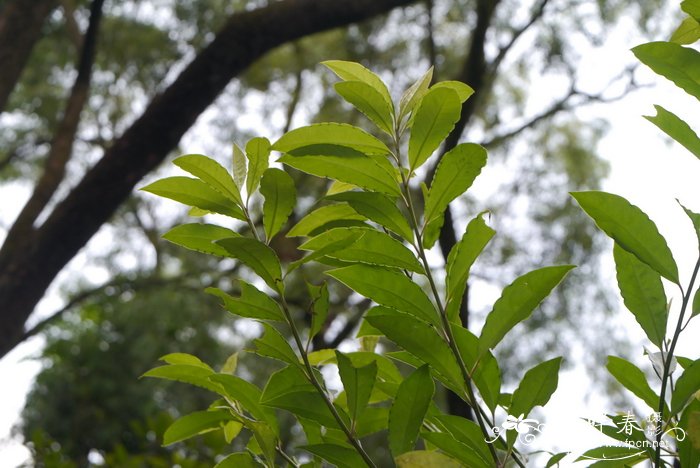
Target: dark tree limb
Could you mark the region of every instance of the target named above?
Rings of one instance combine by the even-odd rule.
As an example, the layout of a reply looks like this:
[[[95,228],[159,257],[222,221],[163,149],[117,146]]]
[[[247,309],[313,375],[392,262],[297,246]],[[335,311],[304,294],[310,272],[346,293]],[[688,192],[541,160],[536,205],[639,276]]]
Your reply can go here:
[[[295,42],[293,45],[295,56],[297,59],[297,69],[294,78],[294,87],[291,98],[287,108],[285,125],[283,129],[283,133],[287,133],[291,129],[292,121],[301,98],[303,83],[303,51],[299,42]]]
[[[91,6],[90,21],[83,41],[83,45],[77,65],[77,75],[66,104],[63,116],[55,132],[42,174],[35,186],[32,194],[18,216],[8,234],[8,239],[17,236],[25,236],[30,234],[33,229],[33,224],[49,202],[64,178],[66,165],[70,159],[80,120],[80,116],[89,96],[91,73],[94,61],[99,26],[104,0],[93,0]]]
[[[21,73],[27,62],[34,46],[41,37],[41,30],[43,23],[55,6],[55,0],[7,0],[0,7],[0,64],[2,64],[2,73],[0,73],[0,113],[4,110],[10,95],[20,77]]]
[[[139,119],[116,141],[66,198],[55,207],[41,227],[31,236],[8,237],[0,252],[0,356],[6,354],[22,335],[24,323],[47,288],[59,272],[128,197],[141,178],[160,164],[198,117],[223,90],[228,83],[273,48],[309,35],[364,20],[410,3],[415,0],[285,0],[256,10],[241,12],[232,16],[210,44],[198,54],[169,87],[153,99]]]

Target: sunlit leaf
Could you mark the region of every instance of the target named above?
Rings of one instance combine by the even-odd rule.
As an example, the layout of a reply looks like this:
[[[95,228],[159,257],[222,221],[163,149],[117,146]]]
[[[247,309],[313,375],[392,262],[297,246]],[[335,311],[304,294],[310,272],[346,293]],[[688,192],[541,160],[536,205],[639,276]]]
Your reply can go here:
[[[271,145],[268,139],[263,137],[257,137],[248,141],[245,149],[248,160],[248,171],[246,183],[247,193],[248,199],[253,194],[259,185],[263,174],[269,166],[269,158],[271,150]]]
[[[393,126],[392,109],[389,103],[384,100],[381,94],[369,84],[359,81],[347,81],[334,84],[336,92],[370,119],[379,128],[391,136],[393,133]]]
[[[386,86],[380,78],[370,70],[355,62],[342,61],[338,60],[328,60],[321,63],[335,73],[337,76],[346,81],[358,81],[363,82],[369,85],[378,92],[387,104],[392,105],[392,100],[390,94]]]
[[[274,143],[273,149],[282,153],[292,153],[297,155],[308,154],[304,148],[329,145],[350,148],[366,155],[374,154],[379,155],[389,155],[390,151],[384,143],[360,128],[348,124],[336,123],[318,123],[291,130]]]
[[[206,156],[197,154],[191,154],[176,158],[172,163],[198,178],[214,189],[240,206],[242,206],[242,199],[238,188],[229,172],[216,161]]]
[[[475,92],[471,87],[464,83],[459,81],[448,80],[446,81],[441,81],[433,85],[430,89],[448,88],[456,92],[459,98],[461,103],[463,103]]]
[[[251,238],[240,237],[236,238],[229,238],[216,241],[216,243],[225,249],[230,257],[236,258],[254,271],[272,288],[277,291],[281,290],[282,284],[281,280],[282,276],[280,263],[274,251],[263,243]]]
[[[430,85],[433,75],[434,68],[431,66],[426,73],[405,91],[400,100],[400,112],[398,120],[400,122],[413,111],[416,105],[427,91]]]
[[[244,188],[246,179],[247,171],[246,158],[244,150],[240,148],[237,144],[233,144],[232,156],[233,176],[234,182],[240,191]]]

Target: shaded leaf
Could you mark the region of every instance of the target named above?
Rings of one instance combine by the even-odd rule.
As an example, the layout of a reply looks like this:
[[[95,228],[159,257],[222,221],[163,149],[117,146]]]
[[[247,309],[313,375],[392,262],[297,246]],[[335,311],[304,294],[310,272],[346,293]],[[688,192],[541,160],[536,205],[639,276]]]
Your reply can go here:
[[[216,411],[199,411],[188,414],[174,421],[166,430],[163,436],[163,445],[165,446],[188,439],[194,436],[222,428],[222,423],[232,419],[232,415],[228,411],[218,410]]]
[[[289,174],[282,170],[275,168],[269,168],[263,174],[260,187],[260,191],[264,198],[263,211],[263,222],[265,229],[267,244],[279,232],[286,222],[294,207],[296,202],[296,191],[294,182]]]
[[[281,280],[282,276],[280,263],[274,251],[269,247],[259,241],[249,238],[240,237],[236,238],[229,238],[216,241],[216,243],[222,247],[228,252],[228,256],[232,258],[236,258],[254,271],[273,289],[279,292],[283,286]]]
[[[263,337],[253,341],[256,346],[255,352],[260,355],[266,356],[275,359],[297,366],[299,366],[299,359],[283,335],[273,327],[265,323],[263,325],[265,331]]]
[[[406,219],[399,209],[396,205],[395,201],[383,194],[374,192],[365,192],[349,191],[326,197],[331,200],[347,202],[357,213],[397,234],[410,242],[413,240],[413,232]]]
[[[329,226],[333,227],[333,222],[351,222],[361,225],[366,218],[358,213],[350,206],[346,204],[335,204],[322,207],[315,210],[305,216],[287,233],[287,237],[308,236],[315,235],[322,231],[324,226]]]
[[[216,464],[214,468],[256,468],[259,466],[254,460],[252,456],[249,453],[241,452],[239,453],[234,453],[227,456],[222,460]]]
[[[151,377],[158,378],[186,383],[200,387],[218,393],[221,391],[220,387],[209,380],[209,377],[214,374],[213,370],[208,369],[197,365],[177,364],[153,368],[142,375],[142,377]]]
[[[404,118],[412,112],[416,105],[427,91],[433,76],[434,68],[431,66],[426,73],[405,91],[402,96],[400,102],[400,110],[398,122],[402,122]]]
[[[349,358],[336,350],[336,357],[339,370],[339,374],[345,391],[348,407],[353,425],[363,413],[366,408],[369,401],[377,374],[377,364],[373,361],[366,366],[358,367],[353,366]]]
[[[417,369],[400,384],[390,411],[388,427],[389,431],[389,446],[392,454],[395,458],[406,452],[413,450],[425,416],[434,394],[435,386],[428,366],[424,365]]]
[[[700,23],[692,17],[686,17],[673,33],[669,41],[682,45],[692,44],[700,38]]]
[[[696,392],[700,391],[700,359],[694,361],[692,365],[683,371],[683,374],[677,379],[671,400],[671,412],[674,415],[681,411],[688,401]]]
[[[362,232],[347,231],[345,236],[335,241],[329,243],[296,261],[289,263],[286,274],[287,275],[299,267],[311,261],[316,261],[333,253],[348,247],[357,241],[363,234]]]
[[[271,298],[266,294],[260,291],[254,286],[240,279],[241,295],[237,298],[230,295],[217,288],[210,287],[205,289],[206,292],[220,298],[224,301],[223,306],[231,313],[239,316],[253,319],[262,320],[285,321],[285,318],[279,305]]]
[[[483,459],[480,454],[471,447],[458,441],[449,434],[445,433],[429,432],[423,432],[421,435],[424,439],[437,447],[447,454],[464,463],[464,465],[473,468],[493,468],[493,458]]]
[[[490,460],[491,456],[490,451],[484,439],[484,435],[480,428],[475,422],[459,416],[441,414],[435,417],[452,435],[455,439],[471,448],[484,460]]]
[[[249,413],[255,418],[268,424],[277,435],[279,432],[279,425],[276,417],[274,411],[261,405],[260,402],[262,395],[262,391],[255,385],[237,376],[226,374],[215,374],[210,377],[211,381],[220,384],[224,395],[229,399],[239,402],[245,411]]]
[[[479,350],[479,340],[475,335],[465,328],[454,323],[452,330],[460,354],[472,377],[473,381],[487,406],[492,411],[494,411],[499,401],[501,385],[500,370],[497,361],[491,352],[487,351],[480,355]]]
[[[209,224],[192,223],[176,226],[162,236],[165,239],[173,243],[192,250],[204,253],[225,257],[227,256],[226,250],[213,242],[221,239],[240,236],[235,232],[226,228]]]
[[[508,412],[513,415],[518,415],[523,414],[526,416],[537,406],[544,406],[549,400],[552,394],[556,391],[558,384],[558,375],[562,358],[558,357],[539,364],[526,372],[518,387],[513,393],[511,405]]]
[[[313,302],[312,307],[312,321],[309,335],[311,339],[320,332],[324,325],[327,319],[330,304],[327,283],[324,282],[321,286],[316,286],[309,284],[308,287]]]
[[[330,443],[317,444],[301,446],[300,448],[305,450],[324,459],[340,468],[354,468],[361,467],[366,465],[361,456],[352,448],[346,445],[342,445]]]
[[[627,389],[641,399],[654,410],[658,409],[659,401],[659,396],[651,389],[643,372],[636,366],[625,359],[614,356],[608,356],[607,369],[615,379]]]
[[[423,450],[404,453],[395,459],[397,468],[459,468],[463,466],[452,458],[439,452],[433,451],[427,451]]]

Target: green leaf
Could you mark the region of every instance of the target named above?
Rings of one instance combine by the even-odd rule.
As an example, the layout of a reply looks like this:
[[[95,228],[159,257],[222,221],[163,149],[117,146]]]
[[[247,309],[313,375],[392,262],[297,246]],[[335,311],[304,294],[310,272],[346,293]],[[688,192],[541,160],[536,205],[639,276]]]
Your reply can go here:
[[[425,249],[429,249],[433,247],[435,243],[438,239],[444,222],[444,214],[434,219],[426,225],[424,229],[423,240],[423,246]]]
[[[431,66],[425,74],[405,91],[400,100],[400,110],[398,122],[402,122],[404,118],[411,113],[417,104],[427,91],[432,80],[434,68]]]
[[[262,391],[255,385],[239,377],[228,374],[215,374],[210,376],[210,380],[220,385],[222,390],[222,394],[229,399],[239,402],[245,411],[246,411],[255,418],[268,424],[277,435],[279,432],[279,425],[276,417],[274,411],[269,408],[262,406],[260,402],[262,395]]]
[[[190,354],[182,353],[170,353],[160,357],[160,360],[172,365],[180,364],[196,366],[201,367],[208,370],[213,372],[213,369],[208,365],[195,356]]]
[[[656,73],[668,79],[692,96],[700,100],[700,52],[671,42],[651,42],[632,48],[633,52],[640,61],[649,67]]]
[[[210,382],[209,377],[214,374],[213,370],[197,365],[177,364],[157,367],[150,370],[143,374],[142,377],[151,377],[158,378],[186,383],[200,387],[218,393],[221,391],[220,387],[214,383]]]
[[[377,375],[377,365],[375,361],[370,362],[368,365],[360,367],[353,366],[349,358],[336,350],[336,355],[339,373],[346,395],[347,403],[353,425],[361,416],[367,407],[374,385]]]
[[[306,148],[317,146],[337,146],[352,149],[365,155],[387,155],[391,153],[387,146],[378,139],[360,128],[351,125],[339,123],[318,123],[291,130],[274,143],[273,149],[282,153],[300,155],[309,154]]]
[[[254,460],[252,456],[248,453],[241,452],[239,453],[234,453],[229,455],[218,463],[216,464],[214,468],[256,468],[259,466]]]
[[[346,236],[340,238],[339,240],[329,243],[296,261],[289,263],[286,273],[287,275],[302,265],[309,262],[318,260],[334,252],[344,249],[352,244],[364,234],[361,232],[356,232],[348,231]]]
[[[450,321],[458,320],[460,306],[467,284],[471,267],[490,240],[495,235],[495,231],[487,225],[483,218],[485,213],[481,213],[469,222],[465,232],[460,241],[453,247],[448,256],[446,268],[446,310]]]
[[[436,325],[440,323],[437,313],[432,303],[420,287],[403,274],[393,270],[368,265],[358,264],[347,267],[333,270],[326,272],[358,293],[371,299],[381,305],[401,311]]]
[[[304,148],[305,154],[287,154],[279,159],[278,161],[304,172],[320,177],[325,177],[352,184],[367,190],[380,192],[396,196],[400,195],[400,189],[396,178],[371,157],[365,155],[354,149],[331,145],[317,145]]]
[[[162,236],[166,240],[191,250],[223,257],[227,256],[226,250],[213,242],[221,239],[240,236],[235,232],[226,228],[209,224],[192,223],[176,226]]]
[[[447,454],[464,463],[464,465],[473,468],[493,468],[493,461],[492,456],[484,460],[478,452],[471,447],[458,441],[449,434],[445,433],[431,432],[423,432],[421,435],[424,439],[437,447]]]
[[[632,447],[625,445],[615,445],[613,446],[607,445],[588,450],[574,461],[589,461],[596,460],[599,462],[588,466],[609,467],[611,468],[632,466],[640,461],[645,460],[647,456],[645,451],[638,448]],[[613,464],[603,464],[607,462]]]
[[[220,298],[224,301],[223,306],[231,313],[238,316],[260,320],[286,321],[279,305],[266,294],[260,291],[254,286],[240,279],[241,294],[239,298],[231,296],[219,289],[211,287],[204,291]]]
[[[366,466],[366,464],[356,450],[348,446],[331,443],[316,444],[301,446],[300,448],[320,457],[326,460],[339,468],[354,468]]]
[[[479,340],[475,335],[465,328],[454,323],[452,330],[458,349],[462,358],[471,374],[473,380],[487,406],[491,411],[495,411],[495,409],[498,404],[501,386],[500,371],[497,361],[491,352],[487,350],[481,357],[479,353]]]
[[[398,468],[463,468],[463,465],[452,458],[439,452],[421,450],[423,451],[414,451],[405,453],[396,458],[395,461]]]
[[[245,220],[245,217],[240,207],[205,183],[198,179],[179,176],[162,178],[140,189],[141,190],[191,206],[210,212],[225,215],[236,219]]]
[[[203,155],[197,154],[191,154],[176,158],[173,163],[201,180],[212,188],[242,207],[242,200],[239,190],[232,177],[224,167],[214,160]]]
[[[652,116],[645,116],[646,119],[654,124],[675,141],[683,146],[699,159],[700,157],[700,138],[695,132],[687,123],[671,112],[658,105],[654,105],[658,115]]]
[[[696,0],[685,0],[681,2],[681,9],[690,16],[700,22],[700,1]]]
[[[606,366],[611,375],[621,384],[627,389],[641,399],[654,410],[658,409],[659,401],[659,396],[651,389],[643,372],[633,364],[626,360],[615,356],[608,356],[608,361]]]
[[[423,362],[429,364],[436,373],[438,378],[448,387],[461,394],[465,384],[454,356],[445,341],[440,337],[435,329],[427,323],[412,316],[393,311],[382,307],[375,307],[367,313],[366,320],[374,327],[382,332],[386,337]]]
[[[386,86],[378,76],[358,63],[338,60],[328,60],[320,63],[335,73],[337,76],[346,81],[358,81],[363,82],[371,86],[383,99],[387,104],[392,105],[392,101],[391,96]],[[393,113],[393,105],[392,110]]]
[[[244,425],[253,432],[254,440],[262,452],[265,458],[271,466],[275,461],[276,455],[276,449],[278,445],[278,440],[276,435],[272,429],[265,423],[261,422],[246,420]]]
[[[233,175],[234,183],[239,188],[239,192],[244,188],[246,179],[247,172],[246,159],[245,152],[236,144],[234,144],[232,154]]]
[[[371,120],[380,129],[390,135],[393,135],[393,119],[392,115],[393,111],[389,103],[383,99],[381,94],[370,85],[360,81],[346,81],[337,83],[334,86],[336,92]]]
[[[248,161],[248,171],[246,185],[248,200],[256,190],[264,173],[269,166],[269,158],[271,150],[271,145],[269,139],[262,137],[257,137],[248,141],[245,148]]]
[[[692,223],[695,230],[698,241],[700,247],[700,215],[688,209],[679,202],[679,203]]]
[[[504,289],[500,297],[494,305],[492,310],[487,317],[480,336],[480,355],[482,355],[501,341],[505,334],[517,324],[530,316],[533,311],[550,293],[554,288],[574,266],[569,265],[545,267],[522,275]]]
[[[397,234],[410,242],[413,240],[413,233],[406,219],[397,206],[395,201],[383,194],[372,192],[366,192],[348,191],[327,197],[329,200],[347,202],[357,213]]]
[[[389,414],[389,445],[392,455],[396,457],[413,449],[425,416],[435,391],[435,386],[427,364],[417,369],[400,384]]]
[[[452,435],[455,439],[471,448],[484,460],[490,460],[492,456],[488,447],[484,440],[484,436],[479,426],[474,422],[462,417],[451,415],[441,415],[435,417]]]
[[[200,411],[191,413],[180,418],[173,422],[166,430],[163,436],[163,445],[166,446],[188,439],[194,436],[222,428],[222,423],[233,419],[232,415],[227,411],[220,410],[216,411]]]
[[[438,165],[430,189],[425,208],[424,224],[442,215],[450,202],[467,191],[486,164],[487,154],[485,149],[479,145],[471,143],[464,143],[458,145],[443,156]]]
[[[284,226],[296,203],[296,191],[294,182],[289,174],[282,170],[275,168],[269,168],[263,174],[260,187],[260,191],[264,198],[263,211],[263,222],[265,229],[266,238],[268,245],[271,240],[280,230]]]
[[[237,259],[249,267],[274,290],[281,292],[282,286],[282,278],[280,262],[275,253],[272,249],[259,241],[249,238],[240,237],[236,238],[229,238],[216,241],[216,243],[225,249],[228,253],[229,257]]]
[[[696,316],[700,314],[700,289],[697,289],[695,293],[693,298],[692,307],[691,318]]]
[[[341,249],[334,249],[325,255],[329,257],[348,262],[356,262],[409,270],[420,273],[424,273],[423,268],[411,251],[406,248],[403,244],[386,234],[373,229],[353,227],[349,228],[337,228],[324,232],[302,244],[299,249],[315,251],[336,243],[352,235],[357,236],[353,243]]]
[[[265,323],[262,324],[265,330],[263,337],[253,341],[256,346],[255,353],[282,361],[296,366],[300,366],[299,359],[283,335],[273,327]]]
[[[585,212],[595,221],[599,228],[603,231],[624,249],[633,254],[660,274],[674,283],[678,284],[678,269],[671,252],[656,226],[643,211],[618,195],[597,191],[575,192],[571,193]]]
[[[700,399],[694,399],[685,409],[680,419],[679,428],[685,428],[687,435],[683,440],[677,441],[677,449],[682,467],[689,466],[700,466]]]
[[[326,229],[329,229],[336,224],[353,225],[363,225],[366,218],[355,211],[350,205],[344,204],[336,204],[321,207],[315,210],[305,216],[287,233],[287,237],[309,236],[313,236]]]
[[[688,401],[696,392],[700,391],[700,359],[697,359],[691,366],[684,370],[682,375],[678,378],[672,395],[671,404],[671,411],[674,416],[681,411]]]
[[[451,131],[460,117],[461,105],[457,92],[448,88],[439,88],[429,90],[422,99],[415,113],[408,148],[408,158],[410,170],[413,171],[422,165],[438,147]]]
[[[231,374],[231,375],[235,374],[238,364],[239,353],[237,352],[231,353],[222,366],[220,372],[223,374]]]
[[[511,405],[509,409],[509,414],[516,415],[522,414],[526,416],[537,406],[544,406],[556,390],[558,385],[558,375],[562,358],[558,357],[539,364],[526,372],[518,387],[513,393]]]
[[[646,264],[637,259],[637,257],[615,244],[613,251],[617,272],[617,281],[626,307],[631,311],[651,342],[660,348],[665,338],[667,317],[667,301],[660,275]]]
[[[288,366],[272,374],[263,392],[261,399],[261,404],[286,410],[300,417],[309,419],[331,428],[339,428],[337,422],[330,411],[323,398],[309,382],[303,372],[297,368]]]
[[[450,89],[456,92],[459,98],[461,103],[463,103],[475,92],[471,87],[464,83],[459,81],[453,81],[449,80],[436,83],[430,88],[431,90],[435,89],[446,88]]]
[[[312,305],[312,321],[309,335],[311,339],[318,334],[324,326],[327,319],[330,304],[327,283],[325,282],[320,286],[316,286],[311,284],[307,284],[313,302]]]
[[[571,453],[569,452],[561,452],[551,456],[546,465],[545,468],[550,468],[555,466],[559,466],[559,462],[568,455]]]
[[[673,33],[669,41],[682,45],[692,44],[693,43],[700,39],[700,23],[692,17],[686,17]]]

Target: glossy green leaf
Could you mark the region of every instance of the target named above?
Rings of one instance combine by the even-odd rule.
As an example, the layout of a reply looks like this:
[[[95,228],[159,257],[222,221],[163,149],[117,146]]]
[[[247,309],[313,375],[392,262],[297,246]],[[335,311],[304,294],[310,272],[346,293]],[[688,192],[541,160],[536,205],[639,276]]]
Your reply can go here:
[[[408,154],[409,168],[413,171],[422,165],[438,147],[451,131],[460,117],[461,109],[461,103],[457,92],[448,88],[438,88],[429,90],[422,99],[415,112],[409,141]]]
[[[413,253],[401,243],[387,234],[372,229],[350,227],[352,228],[337,228],[324,232],[302,244],[299,249],[315,251],[353,235],[357,236],[355,242],[341,249],[334,250],[325,254],[329,257],[348,262],[353,262],[403,269],[420,273],[425,272]]]
[[[253,340],[256,347],[255,353],[265,356],[276,359],[299,367],[299,359],[294,351],[281,333],[271,326],[267,324],[263,324],[265,332],[262,338]]]
[[[358,264],[347,267],[328,271],[327,274],[335,278],[360,294],[371,299],[379,304],[411,315],[433,324],[439,324],[437,313],[432,303],[420,287],[403,274],[393,270],[362,264]]]
[[[326,460],[339,468],[354,468],[367,466],[356,450],[348,446],[330,443],[323,443],[317,444],[301,446],[300,448],[309,452]]]
[[[221,391],[220,387],[209,380],[209,377],[214,374],[213,370],[207,369],[197,365],[175,364],[157,367],[150,370],[143,374],[142,377],[151,377],[158,378],[186,383],[200,387],[218,393]]]
[[[424,219],[426,223],[442,215],[450,202],[467,191],[486,164],[487,154],[485,149],[479,145],[471,143],[464,143],[458,145],[441,157],[432,181],[426,202]]]
[[[573,192],[572,195],[587,214],[595,221],[598,226],[621,247],[634,255],[669,280],[678,284],[678,269],[671,252],[656,226],[643,211],[620,196],[604,192],[594,191],[587,192]]]
[[[522,275],[504,289],[500,297],[494,305],[492,310],[487,317],[480,336],[480,351],[481,355],[498,344],[508,331],[512,329],[515,325],[529,317],[533,311],[550,293],[553,289],[574,266],[569,265],[545,267]]]
[[[338,60],[328,60],[321,63],[332,71],[340,78],[346,81],[358,81],[363,82],[371,86],[374,90],[378,92],[386,103],[391,105],[392,101],[391,96],[386,86],[378,76],[368,69],[358,63]]]
[[[266,294],[260,291],[254,286],[242,280],[239,280],[241,294],[238,298],[230,295],[217,288],[210,287],[204,291],[222,299],[224,308],[233,314],[238,316],[260,320],[286,321],[279,305],[271,298]]]
[[[208,365],[195,356],[190,354],[182,353],[169,353],[159,358],[159,360],[166,362],[166,363],[175,365],[178,364],[190,365],[194,366],[201,367],[208,370],[213,372],[213,369]]]
[[[324,282],[321,286],[316,286],[309,284],[308,287],[313,304],[312,305],[312,321],[309,334],[311,338],[317,335],[321,330],[325,324],[327,319],[330,304],[327,283]]]
[[[370,220],[375,222],[409,241],[413,241],[413,232],[408,222],[397,206],[395,201],[383,194],[374,192],[366,192],[348,191],[327,197],[330,200],[346,202],[358,213]]]
[[[435,386],[428,366],[424,365],[417,369],[400,384],[389,414],[389,447],[394,457],[413,450],[418,435],[435,390]]]
[[[260,193],[264,196],[263,213],[263,222],[265,229],[267,244],[276,235],[285,224],[295,205],[296,201],[296,190],[294,182],[289,174],[282,170],[275,168],[269,168],[263,174],[260,187]]]
[[[330,145],[310,147],[308,152],[313,154],[297,155],[287,154],[279,159],[280,162],[304,172],[320,177],[324,177],[352,184],[367,190],[380,192],[396,196],[400,195],[400,189],[396,178],[372,158],[353,149]]]
[[[446,268],[446,310],[450,321],[458,320],[460,306],[467,284],[471,267],[490,240],[495,235],[495,231],[487,225],[483,218],[485,213],[481,213],[469,222],[465,232],[460,241],[453,247],[448,256]]]
[[[380,129],[390,135],[393,135],[393,124],[392,109],[389,103],[383,99],[381,94],[370,85],[360,81],[347,81],[334,84],[336,92],[371,120]]]
[[[349,358],[336,350],[336,357],[339,370],[339,374],[345,391],[348,407],[353,425],[364,412],[368,404],[377,375],[377,365],[374,361],[365,366],[359,367],[354,367]]]
[[[691,366],[684,370],[682,375],[677,379],[671,400],[671,411],[673,416],[681,411],[688,401],[696,392],[700,391],[700,359],[697,359]]]
[[[490,460],[491,456],[490,451],[484,439],[484,435],[479,426],[474,422],[462,417],[451,415],[440,415],[435,417],[452,435],[458,441],[468,446],[476,452],[482,460]]]
[[[261,400],[261,404],[286,410],[302,418],[306,418],[328,427],[337,428],[337,423],[322,397],[308,381],[303,372],[295,367],[286,367],[273,373],[265,387]]]
[[[222,390],[222,394],[229,399],[239,402],[244,410],[246,411],[256,419],[267,423],[277,435],[279,432],[279,427],[277,419],[273,410],[260,404],[262,396],[262,391],[255,385],[237,376],[224,374],[215,374],[210,376],[210,380],[220,385]]]
[[[375,307],[367,313],[366,320],[374,327],[379,330],[389,339],[420,360],[430,365],[432,369],[446,386],[460,393],[464,387],[464,382],[459,368],[454,356],[445,341],[440,337],[435,329],[427,323],[412,316],[396,312],[380,307]]]
[[[463,103],[475,92],[472,88],[463,82],[457,81],[448,80],[439,82],[433,85],[430,89],[448,88],[456,92],[459,98],[461,103]]]
[[[627,389],[641,399],[655,411],[659,405],[659,396],[651,389],[643,372],[633,364],[626,360],[615,356],[608,356],[608,361],[606,366],[611,375],[621,384]]]
[[[282,153],[301,155],[308,155],[308,148],[318,146],[337,146],[352,149],[365,155],[387,155],[391,153],[386,145],[378,139],[360,128],[351,125],[339,123],[318,123],[291,130],[274,143],[273,149]]]
[[[405,91],[400,100],[400,111],[398,121],[400,122],[413,111],[416,105],[427,91],[432,80],[434,70],[432,66],[431,66],[426,73]]]
[[[227,256],[226,250],[213,242],[221,239],[240,236],[235,232],[226,228],[209,224],[190,223],[176,226],[161,237],[173,243],[189,249],[200,252],[223,257]]]
[[[660,348],[665,338],[667,317],[667,301],[660,275],[646,264],[637,259],[637,257],[615,244],[613,252],[617,273],[617,281],[626,307],[631,311],[651,342]]]
[[[233,145],[232,155],[233,177],[235,185],[237,186],[240,192],[245,186],[247,171],[246,158],[244,150],[240,148],[237,144]]]
[[[228,252],[228,256],[237,259],[249,267],[274,290],[280,291],[282,286],[281,278],[282,278],[280,262],[275,253],[272,249],[261,242],[250,238],[239,237],[237,238],[229,238],[216,241],[216,243],[222,247]]]
[[[700,52],[671,42],[651,42],[632,48],[633,53],[640,61],[651,68],[654,72],[670,80],[689,94],[700,100]]]
[[[287,275],[299,267],[311,261],[320,261],[320,259],[337,251],[347,248],[358,240],[363,234],[362,232],[347,231],[345,236],[342,237],[335,241],[329,243],[296,261],[289,263],[286,274]]]
[[[301,219],[287,234],[288,237],[309,236],[315,235],[323,231],[325,226],[328,229],[337,225],[361,225],[366,218],[358,213],[348,204],[335,204],[321,207],[311,212]]]
[[[692,44],[700,39],[700,23],[692,17],[686,17],[673,33],[669,41],[682,45]]]
[[[556,390],[558,385],[558,375],[562,358],[558,357],[539,364],[526,372],[518,387],[513,393],[511,405],[508,412],[513,415],[518,415],[523,414],[526,416],[537,406],[544,406]]]
[[[483,459],[480,454],[471,447],[458,441],[449,434],[445,433],[431,432],[423,432],[420,436],[447,454],[462,462],[466,466],[473,468],[493,468],[493,458]]]
[[[220,410],[215,411],[199,411],[188,414],[174,421],[166,430],[163,436],[163,445],[165,446],[188,439],[194,436],[222,428],[223,422],[231,420],[232,416],[228,411]]]
[[[497,361],[491,352],[487,351],[480,355],[479,350],[479,340],[475,335],[465,328],[456,324],[452,326],[452,331],[461,356],[468,369],[477,388],[488,408],[494,412],[499,400],[501,386],[500,371]]]
[[[177,176],[160,179],[140,189],[141,190],[191,206],[210,212],[225,215],[236,219],[245,220],[245,217],[240,207],[220,193],[212,188],[201,180],[187,177]]]
[[[657,112],[656,116],[645,116],[646,119],[655,125],[675,141],[683,146],[694,155],[700,159],[700,138],[688,124],[673,113],[658,105],[654,105]]]
[[[240,206],[242,206],[242,201],[240,193],[231,175],[226,169],[213,159],[199,154],[192,154],[179,157],[174,160],[173,164],[188,172],[201,180],[214,189]]]
[[[256,468],[259,466],[254,460],[252,456],[249,453],[241,452],[239,453],[234,453],[227,456],[222,460],[216,464],[214,468]]]
[[[404,453],[395,459],[397,468],[463,468],[463,465],[452,458],[446,455],[436,451],[430,451],[422,450]]]
[[[247,194],[248,198],[255,192],[260,183],[262,176],[269,166],[269,158],[271,150],[271,145],[269,139],[262,137],[257,137],[248,141],[245,148],[248,161],[248,171],[246,183]]]

